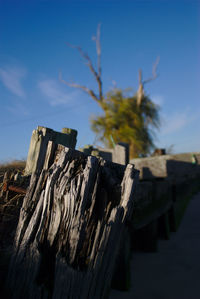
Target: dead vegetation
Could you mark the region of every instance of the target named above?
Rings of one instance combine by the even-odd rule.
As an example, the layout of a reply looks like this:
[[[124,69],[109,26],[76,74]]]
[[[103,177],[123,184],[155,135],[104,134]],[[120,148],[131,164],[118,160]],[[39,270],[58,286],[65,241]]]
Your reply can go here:
[[[0,166],[0,290],[1,288],[0,297],[2,298],[6,298],[3,290],[8,266],[10,258],[10,251],[12,246],[19,215],[20,209],[24,198],[24,194],[17,193],[8,189],[9,185],[16,185],[16,179],[22,176],[25,167],[26,161],[22,160],[15,160],[8,163],[1,163]],[[22,179],[18,184],[18,185],[22,184]]]
[[[15,160],[5,163],[0,163],[0,182],[2,182],[3,178],[4,175],[6,171],[23,171],[24,167],[25,169],[26,161],[24,160]]]
[[[4,164],[0,164],[0,248],[4,247],[4,242],[6,245],[9,238],[10,242],[12,238],[9,234],[13,234],[13,231],[17,223],[19,212],[25,194],[24,190],[25,191],[29,183],[29,178],[23,177],[23,171],[25,167],[25,161],[14,161]]]

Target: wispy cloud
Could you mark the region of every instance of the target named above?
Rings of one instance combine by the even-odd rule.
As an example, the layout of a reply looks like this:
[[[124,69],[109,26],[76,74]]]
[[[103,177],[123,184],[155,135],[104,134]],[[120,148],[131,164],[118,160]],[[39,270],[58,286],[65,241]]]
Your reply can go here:
[[[65,92],[56,80],[49,79],[38,82],[38,85],[41,91],[49,100],[50,105],[55,106],[59,105],[70,104],[75,101],[77,100],[79,93],[78,91],[74,91],[69,93],[67,92],[67,88]]]
[[[30,115],[30,113],[26,106],[21,103],[17,102],[11,106],[8,106],[6,107],[9,112],[14,115],[18,115],[19,117],[19,115],[26,116]]]
[[[192,123],[196,122],[199,118],[200,120],[200,110],[197,108],[194,114],[189,108],[187,108],[183,111],[174,113],[170,115],[164,115],[162,116],[163,122],[161,129],[161,135],[166,135],[175,133],[181,130]]]
[[[164,103],[164,97],[161,95],[153,95],[150,97],[154,103],[160,106],[162,106]]]
[[[164,116],[164,120],[163,125],[161,129],[162,133],[162,135],[165,135],[173,133],[181,129],[187,125],[189,121],[189,120],[188,116],[186,112],[180,112],[182,113],[178,113],[168,116]]]
[[[4,85],[7,89],[15,95],[19,97],[25,97],[25,92],[22,86],[21,80],[24,78],[26,74],[26,70],[22,68],[16,67],[1,67],[0,70],[0,80]]]

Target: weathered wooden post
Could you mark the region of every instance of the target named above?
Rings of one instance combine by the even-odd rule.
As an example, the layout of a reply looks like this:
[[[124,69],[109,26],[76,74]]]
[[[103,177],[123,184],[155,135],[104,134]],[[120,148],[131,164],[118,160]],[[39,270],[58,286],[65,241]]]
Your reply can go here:
[[[118,163],[123,165],[127,165],[129,162],[129,145],[126,143],[121,143],[123,142],[116,144],[113,150],[112,159],[113,162]]]
[[[33,130],[27,159],[25,171],[25,175],[29,175],[33,173],[34,172],[39,171],[43,168],[48,142],[51,141],[56,145],[60,144],[73,149],[75,148],[76,144],[77,131],[72,129],[66,128],[62,128],[62,133],[58,132],[55,131],[49,128],[38,126],[36,130]]]
[[[120,142],[122,143],[117,143],[114,148],[104,148],[98,147],[94,148],[92,145],[88,145],[81,149],[84,153],[89,155],[89,154],[101,157],[106,160],[109,161],[123,165],[127,165],[129,162],[129,145],[126,143],[124,143]]]
[[[14,299],[25,298],[51,298],[55,299],[72,298],[76,299],[93,298],[107,298],[114,269],[115,260],[119,246],[121,236],[125,223],[132,217],[135,190],[139,174],[130,163],[126,167],[91,156],[87,156],[77,151],[59,145],[54,152],[53,143],[49,142],[47,148],[44,165],[48,165],[49,157],[53,155],[53,163],[51,167],[32,174],[30,186],[24,200],[19,219],[7,282],[7,288],[10,292],[9,296]]]

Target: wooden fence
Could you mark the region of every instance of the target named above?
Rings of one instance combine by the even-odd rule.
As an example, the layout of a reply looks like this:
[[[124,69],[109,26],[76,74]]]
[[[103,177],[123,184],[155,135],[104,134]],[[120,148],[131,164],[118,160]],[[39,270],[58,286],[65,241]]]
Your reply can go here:
[[[87,154],[75,150],[76,134],[67,130],[67,136],[59,135],[59,141],[54,132],[38,127],[37,138],[32,138],[25,174],[32,172],[32,176],[15,175],[5,174],[1,190],[1,199],[9,203],[10,197],[17,193],[22,200],[17,206],[18,212],[21,207],[19,218],[10,260],[6,286],[6,295],[11,298],[108,298],[110,287],[126,291],[130,286],[130,272],[129,265],[132,250],[157,251],[157,240],[161,238],[170,239],[170,232],[176,232],[180,216],[179,212],[189,196],[200,187],[200,157],[199,153],[176,156],[162,156],[150,158],[132,160],[132,164],[122,165]],[[72,148],[66,147],[67,143]],[[20,192],[23,188],[24,193]]]
[[[133,208],[134,196],[139,174],[130,163],[126,167],[91,156],[87,156],[80,152],[60,145],[56,146],[51,140],[47,147],[46,156],[43,168],[32,174],[29,188],[24,199],[15,236],[14,245],[7,280],[7,289],[11,298],[104,298],[108,296],[121,237],[125,230],[125,224],[131,219]],[[50,156],[53,163],[48,160]],[[50,163],[51,167],[45,167]]]

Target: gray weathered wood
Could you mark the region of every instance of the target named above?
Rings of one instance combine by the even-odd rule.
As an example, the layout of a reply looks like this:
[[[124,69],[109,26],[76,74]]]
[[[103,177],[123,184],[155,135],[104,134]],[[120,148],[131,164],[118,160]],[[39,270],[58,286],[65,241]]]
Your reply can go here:
[[[44,168],[44,161],[46,158],[46,164],[52,157],[53,151],[51,150],[54,150],[56,145],[61,144],[65,146],[75,149],[76,143],[77,131],[72,129],[64,128],[63,127],[62,133],[58,132],[55,131],[49,128],[38,126],[36,130],[33,130],[29,148],[28,156],[27,158],[25,170],[25,175],[30,175],[34,172],[40,171]],[[53,142],[49,146],[55,147],[50,150],[48,147],[48,142],[51,141]],[[49,153],[49,157],[46,155],[48,150],[50,151]]]
[[[23,203],[19,219],[7,283],[7,287],[10,291],[10,298],[54,298],[58,299],[67,298],[107,298],[114,269],[115,260],[120,242],[120,237],[125,221],[131,219],[135,190],[139,175],[138,171],[134,169],[134,166],[129,164],[126,168],[93,156],[87,156],[77,151],[61,146],[55,150],[52,143],[49,143],[45,160],[44,168],[41,173],[34,173],[31,178],[31,182]],[[50,168],[51,162],[53,156],[54,162]]]

